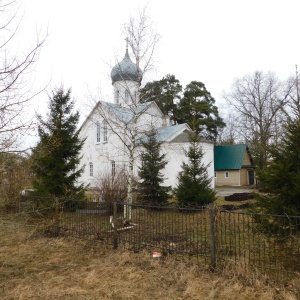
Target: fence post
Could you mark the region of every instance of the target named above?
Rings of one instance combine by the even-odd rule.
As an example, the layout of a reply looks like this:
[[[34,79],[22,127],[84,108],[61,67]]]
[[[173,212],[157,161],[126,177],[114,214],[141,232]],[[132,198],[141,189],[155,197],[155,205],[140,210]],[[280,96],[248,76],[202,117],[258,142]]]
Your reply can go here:
[[[117,228],[118,224],[117,219],[117,202],[114,202],[113,205],[113,227],[114,231],[113,236],[113,249],[117,249],[118,247],[118,233]]]
[[[211,270],[215,270],[216,268],[216,255],[215,236],[215,219],[214,206],[212,203],[209,207],[210,221],[210,257],[211,261],[210,264],[210,268]]]
[[[55,219],[54,223],[55,229],[54,228],[55,232],[55,236],[59,236],[60,232],[60,202],[58,197],[55,197]]]
[[[18,198],[19,199],[18,202],[18,212],[20,216],[21,214],[21,203],[22,195],[20,194]]]

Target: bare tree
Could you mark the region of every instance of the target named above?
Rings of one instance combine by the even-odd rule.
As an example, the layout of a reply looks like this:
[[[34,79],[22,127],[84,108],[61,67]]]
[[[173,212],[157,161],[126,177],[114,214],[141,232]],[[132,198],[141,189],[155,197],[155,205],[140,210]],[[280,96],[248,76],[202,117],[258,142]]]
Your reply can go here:
[[[22,18],[19,18],[19,10],[20,6],[18,1],[10,0],[0,0],[0,31],[1,35],[0,40],[0,152],[9,152],[16,151],[19,145],[20,137],[26,133],[30,129],[32,122],[27,116],[29,101],[36,95],[32,90],[30,77],[32,69],[38,58],[40,50],[45,41],[45,38],[41,39],[38,36],[33,46],[26,49],[22,44],[23,51],[18,51],[17,41],[18,39],[17,34],[21,24]]]
[[[134,178],[134,167],[139,156],[137,149],[140,145],[139,138],[152,128],[157,126],[158,121],[155,115],[152,115],[152,106],[157,104],[151,103],[146,103],[130,107],[122,107],[115,104],[104,102],[99,102],[96,106],[93,123],[96,123],[98,119],[97,114],[103,121],[101,124],[102,132],[106,132],[102,138],[109,140],[112,147],[110,149],[109,153],[101,153],[101,155],[112,157],[114,159],[118,159],[118,163],[123,163],[122,169],[125,166],[127,179],[127,203],[132,205]],[[123,212],[128,223],[131,219],[131,211],[130,206]],[[148,122],[144,122],[146,118]]]
[[[238,138],[239,136],[236,128],[236,124],[238,121],[238,120],[234,115],[230,114],[224,119],[224,123],[227,125],[224,127],[219,127],[218,130],[217,140],[217,144],[221,145],[223,144],[227,144],[231,145],[236,143],[238,142]]]
[[[136,67],[138,74],[138,81],[141,85],[142,77],[148,72],[154,68],[154,53],[158,43],[160,39],[160,35],[154,30],[154,26],[150,19],[149,15],[147,11],[146,5],[142,10],[139,10],[137,18],[131,17],[128,23],[124,25],[123,31],[130,46],[135,61]]]
[[[292,87],[291,92],[289,96],[289,102],[288,104],[286,108],[285,106],[284,112],[286,115],[288,120],[294,120],[299,121],[300,119],[300,94],[299,77],[297,65],[295,67],[296,69],[295,76],[292,76],[288,79],[290,84]]]
[[[123,161],[127,169],[127,181],[128,185],[127,196],[127,203],[132,204],[133,195],[134,173],[134,167],[137,156],[136,149],[138,146],[138,140],[144,133],[152,128],[158,120],[152,115],[154,103],[140,103],[140,89],[142,78],[153,66],[153,56],[160,36],[154,32],[152,25],[147,14],[146,7],[139,13],[137,18],[130,18],[129,22],[123,26],[126,37],[127,44],[125,56],[122,61],[118,61],[111,74],[114,88],[114,104],[100,101],[95,105],[94,124],[99,121],[97,116],[100,116],[102,127],[106,126],[112,136],[110,140],[114,147],[108,155],[115,157],[119,155],[119,161]],[[130,207],[125,206],[124,215],[127,223],[131,222],[131,211]],[[130,56],[134,58],[134,62],[131,61]],[[140,119],[143,115],[143,120]]]
[[[292,89],[292,85],[290,81],[284,82],[280,81],[274,73],[271,72],[265,73],[257,71],[253,74],[247,75],[240,79],[236,79],[232,86],[230,93],[225,94],[224,98],[233,110],[237,118],[236,127],[239,131],[239,133],[250,146],[253,152],[256,164],[260,168],[264,168],[268,160],[268,146],[271,144],[276,144],[280,135],[281,126],[285,117],[283,111],[289,101],[289,97]]]

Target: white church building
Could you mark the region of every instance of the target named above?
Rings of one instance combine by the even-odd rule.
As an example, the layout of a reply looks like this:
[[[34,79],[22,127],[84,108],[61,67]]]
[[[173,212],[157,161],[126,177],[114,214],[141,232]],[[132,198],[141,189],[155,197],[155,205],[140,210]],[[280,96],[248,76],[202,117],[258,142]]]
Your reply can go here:
[[[81,126],[80,135],[80,139],[86,139],[83,147],[81,151],[81,164],[85,166],[84,171],[81,176],[79,181],[89,185],[92,189],[98,186],[99,178],[108,174],[114,174],[118,168],[124,168],[127,172],[131,172],[134,177],[138,178],[139,167],[141,164],[140,155],[143,150],[139,142],[148,130],[155,129],[157,134],[156,137],[158,141],[162,142],[161,148],[161,152],[166,154],[166,159],[168,162],[163,172],[165,180],[163,185],[175,187],[177,184],[177,179],[178,173],[182,170],[181,165],[183,161],[187,161],[184,151],[189,148],[188,133],[192,129],[186,124],[181,124],[175,125],[171,124],[169,115],[164,115],[155,102],[146,102],[140,103],[139,98],[139,92],[142,76],[141,70],[132,62],[126,49],[125,55],[122,61],[112,68],[111,75],[113,90],[113,102],[98,101],[92,110]],[[204,139],[201,143],[204,154],[203,164],[208,165],[208,174],[211,179],[211,187],[214,188],[214,144]]]

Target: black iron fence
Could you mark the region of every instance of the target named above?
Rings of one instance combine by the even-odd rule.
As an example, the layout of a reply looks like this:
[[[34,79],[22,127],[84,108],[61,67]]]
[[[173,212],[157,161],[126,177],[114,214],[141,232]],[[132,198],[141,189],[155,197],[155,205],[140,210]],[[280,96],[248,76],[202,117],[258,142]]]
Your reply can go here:
[[[300,272],[300,216],[274,215],[266,215],[235,211],[225,211],[213,206],[202,207],[197,209],[170,207],[154,207],[139,205],[130,205],[122,203],[104,203],[87,201],[83,202],[53,199],[54,204],[50,209],[53,217],[51,225],[48,229],[53,235],[70,236],[99,241],[111,247],[129,249],[136,252],[147,250],[163,256],[172,255],[179,257],[186,257],[195,261],[202,261],[212,268],[222,268],[229,264],[238,264],[247,268],[254,268],[275,276],[291,274]],[[130,216],[130,222],[124,218]]]

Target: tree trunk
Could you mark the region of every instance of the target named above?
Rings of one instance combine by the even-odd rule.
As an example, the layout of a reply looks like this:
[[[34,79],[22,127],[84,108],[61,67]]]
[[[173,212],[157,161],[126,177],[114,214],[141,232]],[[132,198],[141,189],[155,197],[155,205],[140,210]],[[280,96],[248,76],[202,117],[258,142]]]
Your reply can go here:
[[[132,188],[133,182],[133,178],[134,174],[133,173],[134,157],[133,148],[131,148],[130,151],[129,163],[128,178],[128,183],[127,198],[127,202],[124,207],[124,213],[125,225],[129,225],[131,223],[132,215],[132,202],[133,186]]]

